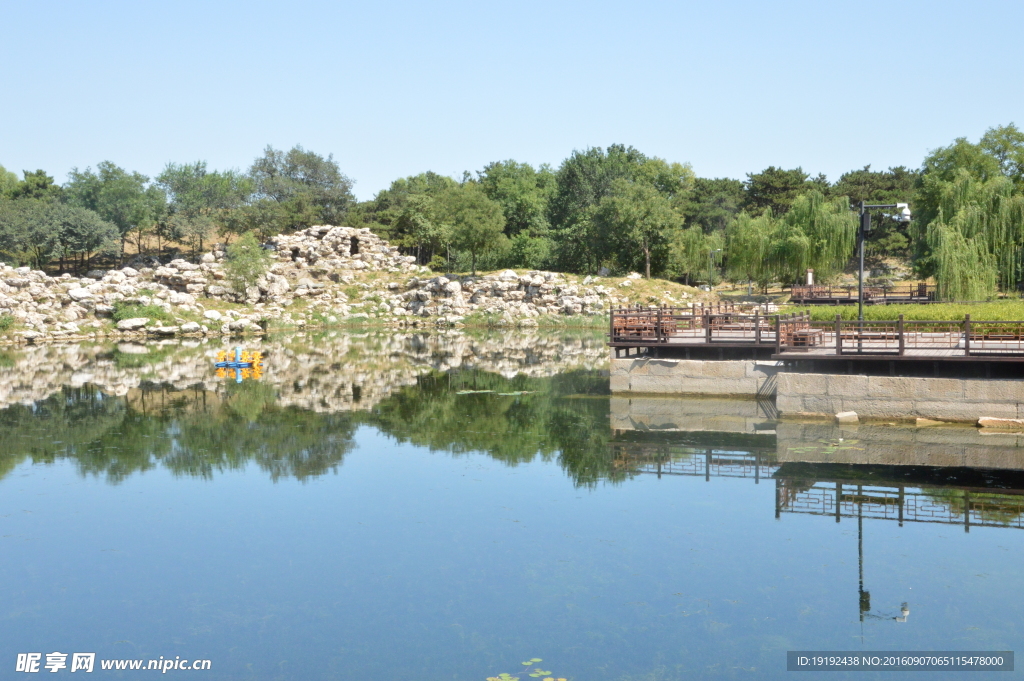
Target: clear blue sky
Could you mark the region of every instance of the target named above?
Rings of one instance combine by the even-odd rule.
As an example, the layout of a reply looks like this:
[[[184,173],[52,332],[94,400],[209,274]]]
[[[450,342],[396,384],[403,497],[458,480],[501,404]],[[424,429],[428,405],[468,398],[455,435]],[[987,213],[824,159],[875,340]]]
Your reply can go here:
[[[369,198],[395,178],[428,170],[456,176],[502,158],[556,165],[574,149],[623,143],[671,161],[690,162],[698,175],[737,177],[774,165],[826,173],[833,181],[844,171],[864,166],[919,165],[926,152],[963,135],[975,141],[988,127],[1013,121],[1024,127],[1024,3],[1019,0],[956,2],[770,2],[760,1],[670,2],[275,2],[1,2],[0,9],[0,163],[14,171],[43,168],[63,183],[69,170],[107,160],[152,176],[167,163],[204,159],[214,168],[246,168],[267,144],[333,153],[361,200]]]

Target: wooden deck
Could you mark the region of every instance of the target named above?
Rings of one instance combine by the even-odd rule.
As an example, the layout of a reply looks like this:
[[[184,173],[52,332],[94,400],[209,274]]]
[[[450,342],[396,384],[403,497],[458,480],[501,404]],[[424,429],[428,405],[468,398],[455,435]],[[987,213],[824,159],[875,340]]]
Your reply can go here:
[[[654,348],[673,351],[691,348],[732,348],[771,349],[773,359],[794,360],[837,359],[940,360],[949,361],[1003,361],[1024,362],[1024,321],[976,321],[967,316],[961,321],[905,321],[902,316],[894,321],[847,321],[811,322],[809,312],[786,315],[769,315],[741,313],[726,305],[712,307],[670,308],[625,308],[612,310],[608,344],[615,349]]]

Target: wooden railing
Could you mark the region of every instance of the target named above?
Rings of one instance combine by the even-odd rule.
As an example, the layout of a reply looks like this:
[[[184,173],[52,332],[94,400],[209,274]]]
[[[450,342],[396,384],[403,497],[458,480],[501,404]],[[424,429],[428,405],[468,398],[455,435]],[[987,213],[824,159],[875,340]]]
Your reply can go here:
[[[751,313],[740,313],[730,303],[711,306],[641,308],[616,308],[611,311],[609,339],[611,344],[620,347],[656,346],[660,345],[757,347],[774,346],[776,355],[809,351],[818,356],[866,355],[911,356],[915,358],[950,357],[1024,356],[1024,321],[975,321],[967,314],[962,321],[906,321],[901,314],[896,320],[876,321],[848,321],[837,315],[834,321],[813,322],[809,311],[780,315],[762,315],[758,309]]]
[[[935,300],[935,286],[921,283],[890,286],[888,287],[864,286],[863,293],[865,303],[907,302],[931,302]],[[852,302],[858,300],[858,291],[855,286],[837,287],[821,285],[794,285],[792,289],[791,301],[799,304]]]
[[[778,344],[776,332],[780,319],[791,320],[801,319],[805,325],[810,323],[810,312],[787,315],[766,316],[756,309],[753,313],[740,313],[733,304],[723,303],[714,305],[694,305],[687,308],[669,307],[648,308],[636,307],[611,309],[609,336],[611,343],[649,345],[677,342],[694,345],[727,343],[756,346]]]
[[[779,353],[806,351],[812,347],[822,350],[831,350],[835,355],[856,354],[938,356],[977,356],[1024,355],[1024,321],[974,321],[967,314],[962,321],[906,321],[901,314],[897,320],[881,321],[845,321],[837,314],[835,321],[803,323],[791,320],[780,320]],[[810,334],[814,336],[813,342],[809,343],[799,334]]]

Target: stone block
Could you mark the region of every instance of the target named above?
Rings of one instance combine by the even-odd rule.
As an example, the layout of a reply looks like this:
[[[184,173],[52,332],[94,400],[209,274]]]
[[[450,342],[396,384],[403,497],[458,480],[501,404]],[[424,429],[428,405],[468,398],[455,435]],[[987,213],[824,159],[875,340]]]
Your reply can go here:
[[[1017,418],[1017,404],[996,403],[992,402],[980,403],[941,401],[917,401],[916,406],[916,416],[941,420],[963,422],[976,422],[981,416],[990,416],[998,418]]]
[[[893,377],[871,376],[868,379],[868,396],[891,399],[904,399],[912,397],[915,389],[915,382],[919,379],[900,377]]]
[[[734,378],[746,378],[746,368],[753,362],[733,361],[707,361],[703,363],[703,375],[709,377]]]
[[[842,401],[843,411],[855,411],[863,418],[885,419],[904,418],[917,415],[915,411],[915,403],[911,400],[895,400],[848,397],[844,397]]]
[[[965,401],[987,402],[1019,402],[1024,401],[1024,381],[1008,380],[994,380],[974,379],[963,381],[963,397]]]
[[[1024,429],[1024,419],[1010,418],[1002,418],[985,416],[978,419],[977,424],[980,427],[985,427],[1009,429],[1020,430]]]
[[[865,397],[868,393],[868,376],[844,375],[827,375],[827,394],[831,396],[836,396]]]
[[[835,419],[838,424],[855,424],[859,423],[859,418],[857,413],[853,411],[845,411],[843,412],[839,412],[835,414]]]
[[[664,359],[653,359],[648,362],[646,366],[648,375],[655,375],[662,376],[677,375],[681,373],[678,360]]]
[[[630,389],[630,378],[628,374],[614,374],[610,376],[610,388],[611,392],[628,392]]]
[[[840,411],[844,411],[842,398],[837,398],[825,395],[804,395],[801,400],[802,406],[798,411],[805,413],[827,416],[831,416]]]
[[[801,412],[804,410],[803,405],[803,397],[789,394],[786,395],[780,394],[776,398],[776,409],[782,414],[787,414]]]
[[[639,393],[673,393],[682,391],[682,387],[678,378],[670,376],[659,376],[637,375],[634,374],[630,376],[629,391]]]
[[[964,398],[964,388],[966,381],[958,379],[924,378],[911,379],[914,384],[914,391],[912,395],[917,400],[951,400],[958,401]]]
[[[803,395],[823,395],[827,394],[827,376],[820,374],[801,374],[781,373],[777,375],[779,394],[785,393]]]
[[[633,360],[628,360],[630,363],[628,370],[630,374],[634,376],[647,375],[649,372],[648,364],[649,360],[645,359],[635,359]]]

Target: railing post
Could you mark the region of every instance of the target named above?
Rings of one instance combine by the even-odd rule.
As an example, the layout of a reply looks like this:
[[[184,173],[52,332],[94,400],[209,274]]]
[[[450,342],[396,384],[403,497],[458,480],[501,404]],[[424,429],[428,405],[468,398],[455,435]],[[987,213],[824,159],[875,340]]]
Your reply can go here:
[[[760,345],[761,339],[761,333],[759,321],[759,309],[755,309],[754,320],[755,334],[755,345]]]
[[[965,314],[964,325],[965,351],[965,357],[970,356],[970,337],[971,333],[970,314]]]
[[[898,317],[898,340],[899,348],[898,353],[900,356],[904,355],[905,349],[904,324],[904,315],[900,314]]]
[[[843,355],[842,346],[842,318],[841,314],[836,314],[835,327],[836,351],[836,355]]]
[[[609,323],[609,337],[611,342],[615,342],[616,339],[614,331],[615,327],[614,323],[615,315],[615,308],[610,306]]]
[[[780,354],[782,347],[782,324],[780,315],[775,315],[776,346],[776,354]]]
[[[712,321],[713,317],[709,309],[708,314],[704,314],[705,336],[706,344],[710,345],[712,341]]]
[[[659,307],[657,313],[656,337],[656,341],[659,343],[665,342],[663,341],[662,322],[662,311],[663,307]]]

